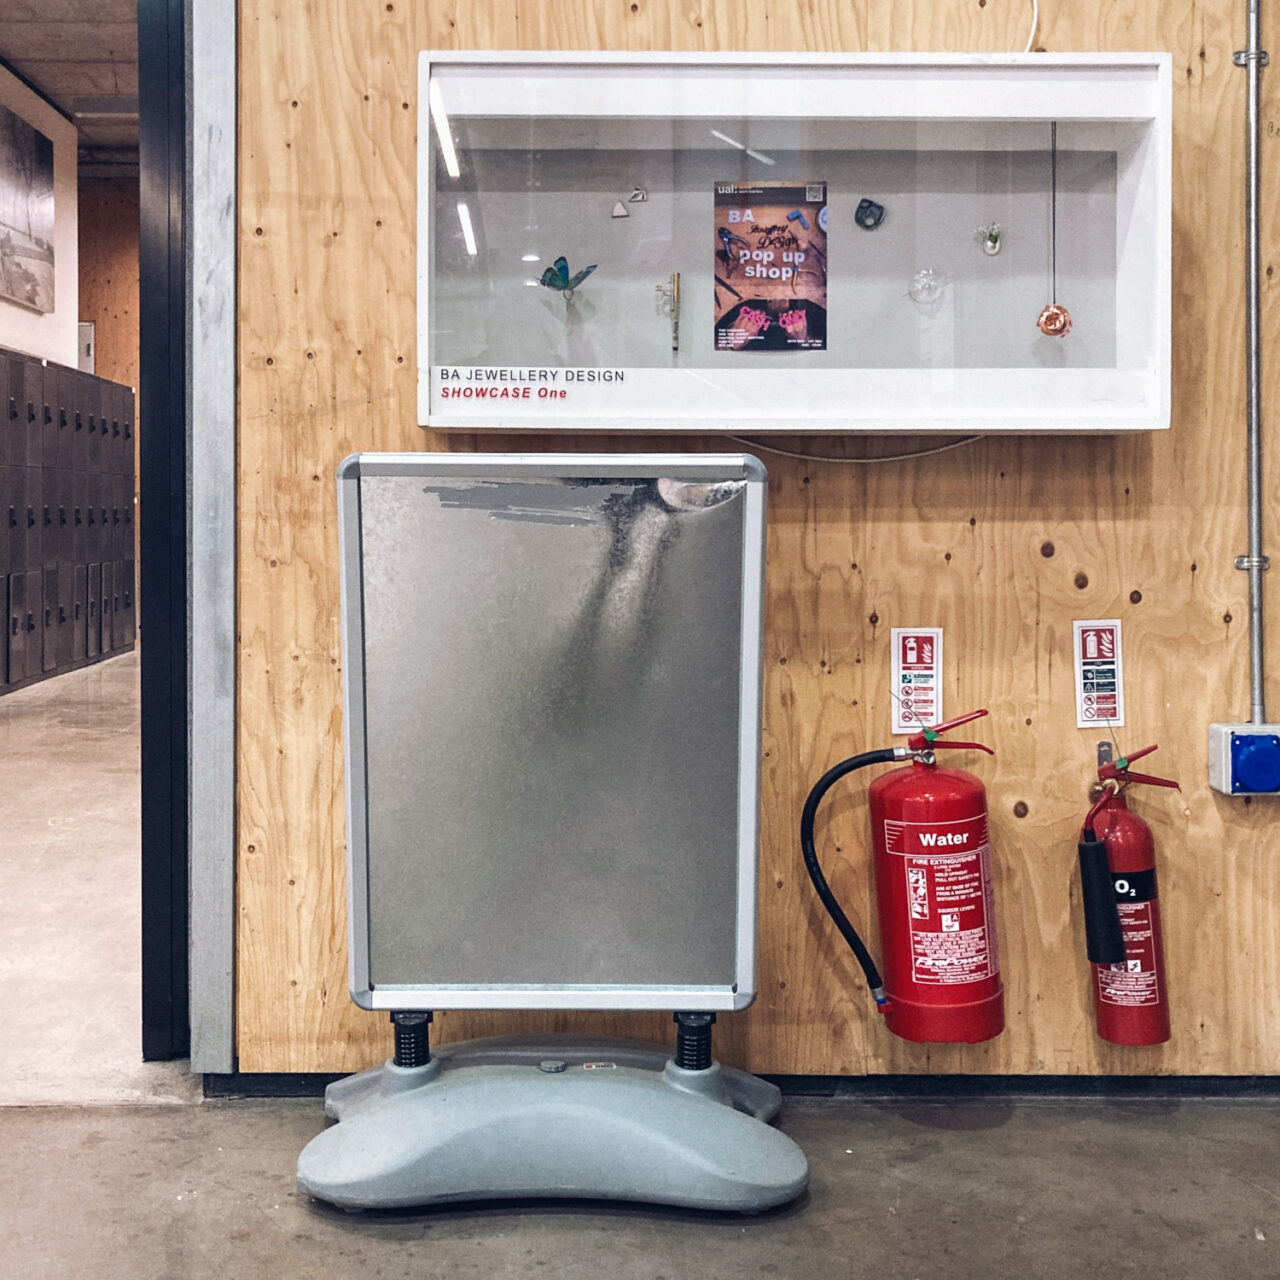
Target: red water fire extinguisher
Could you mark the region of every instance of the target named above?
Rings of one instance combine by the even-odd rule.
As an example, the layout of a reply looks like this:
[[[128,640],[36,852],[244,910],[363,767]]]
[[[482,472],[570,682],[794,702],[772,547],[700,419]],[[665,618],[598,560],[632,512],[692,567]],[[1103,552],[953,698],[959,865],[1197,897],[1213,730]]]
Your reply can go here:
[[[908,746],[866,752],[835,765],[812,787],[801,819],[801,844],[806,867],[819,897],[862,966],[876,1004],[892,1033],[917,1042],[979,1042],[996,1036],[1004,1027],[1003,990],[998,967],[985,788],[975,775],[937,765],[937,749],[992,750],[982,744],[939,740],[939,734],[988,714],[983,709],[910,737]],[[833,895],[817,860],[813,826],[820,801],[833,784],[849,773],[869,765],[903,760],[913,763],[875,779],[869,789],[876,899],[884,968],[883,980],[868,950]]]
[[[1101,1038],[1120,1045],[1141,1046],[1165,1043],[1171,1036],[1153,837],[1149,825],[1128,807],[1124,792],[1135,783],[1179,789],[1177,782],[1131,772],[1130,763],[1157,750],[1155,744],[1122,759],[1101,764],[1097,771],[1105,791],[1088,813],[1082,828],[1079,850],[1088,957],[1092,967],[1092,983],[1097,1032]]]

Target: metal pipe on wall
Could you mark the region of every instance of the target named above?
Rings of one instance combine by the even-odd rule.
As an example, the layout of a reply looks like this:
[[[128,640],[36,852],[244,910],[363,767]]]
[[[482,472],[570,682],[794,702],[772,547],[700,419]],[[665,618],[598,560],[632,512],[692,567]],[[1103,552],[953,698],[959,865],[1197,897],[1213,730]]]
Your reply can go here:
[[[1261,346],[1259,197],[1260,69],[1268,63],[1268,54],[1260,48],[1260,0],[1248,0],[1248,41],[1246,49],[1235,52],[1234,63],[1247,69],[1246,259],[1246,315],[1247,327],[1246,360],[1248,439],[1248,555],[1236,559],[1236,567],[1249,572],[1251,723],[1266,724],[1264,661],[1263,573],[1270,567],[1262,548]]]

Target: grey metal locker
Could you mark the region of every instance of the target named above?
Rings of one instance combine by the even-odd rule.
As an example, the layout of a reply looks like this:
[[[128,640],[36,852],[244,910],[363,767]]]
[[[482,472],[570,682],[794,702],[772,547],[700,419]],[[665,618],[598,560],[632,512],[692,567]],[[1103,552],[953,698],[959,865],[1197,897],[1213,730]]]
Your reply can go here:
[[[41,653],[40,670],[47,672],[55,670],[57,666],[57,623],[58,577],[56,568],[44,570],[41,575],[41,606],[39,612],[41,627]]]
[[[116,647],[132,648],[136,640],[135,583],[135,561],[127,558],[117,569],[117,580],[116,584],[120,600],[120,607],[115,619],[115,627],[120,633]]]
[[[8,683],[16,684],[26,677],[26,640],[25,575],[12,573],[7,580],[7,622],[5,636],[5,661]]]
[[[56,571],[56,614],[55,619],[56,641],[56,666],[60,669],[66,669],[74,660],[73,625],[74,597],[73,565],[63,564]]]
[[[20,363],[0,354],[0,466],[25,465],[25,431],[20,419],[17,397],[19,392],[11,383],[19,379]]]
[[[88,491],[88,481],[86,473],[82,471],[74,471],[71,476],[72,490],[72,561],[78,564],[85,564],[89,561],[88,550],[87,499]]]
[[[102,653],[101,636],[101,609],[102,577],[101,564],[89,564],[87,568],[86,658],[98,657]]]
[[[101,655],[106,656],[115,651],[114,628],[114,562],[104,561],[101,566],[102,583],[101,596]]]
[[[74,492],[73,473],[68,470],[60,470],[58,474],[58,487],[56,512],[58,559],[58,567],[71,566],[76,562],[74,540],[74,511],[73,496]]]
[[[80,564],[73,567],[72,605],[71,622],[72,627],[71,656],[73,662],[78,662],[86,657],[87,608],[88,600],[87,565]]]
[[[78,384],[78,373],[70,368],[60,368],[56,370],[57,389],[55,413],[57,446],[56,465],[64,471],[71,471],[74,466],[74,421]]]
[[[25,465],[29,467],[41,467],[43,458],[43,430],[42,415],[44,399],[44,369],[37,360],[22,360],[22,386],[20,402],[20,416],[25,424]]]
[[[4,499],[0,511],[3,522],[3,537],[6,544],[6,573],[20,572],[24,568],[26,514],[25,505],[25,468],[20,466],[0,467],[0,490]]]
[[[88,375],[77,373],[74,379],[74,398],[72,418],[73,433],[72,446],[72,469],[81,473],[86,470],[88,461],[88,422],[91,379]]]
[[[41,540],[41,567],[47,570],[57,568],[59,560],[59,545],[58,504],[60,487],[59,483],[60,473],[54,468],[41,468],[40,536]]]
[[[24,542],[21,562],[24,571],[42,568],[42,468],[28,466],[23,468],[24,498],[23,520]]]

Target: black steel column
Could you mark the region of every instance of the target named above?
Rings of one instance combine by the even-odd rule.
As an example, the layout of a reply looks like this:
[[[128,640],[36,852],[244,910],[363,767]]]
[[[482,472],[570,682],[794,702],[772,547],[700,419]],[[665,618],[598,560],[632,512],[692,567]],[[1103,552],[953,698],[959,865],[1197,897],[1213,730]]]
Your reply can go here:
[[[140,0],[138,10],[140,151],[140,324],[141,358],[138,419],[140,448],[140,594],[142,821],[142,1051],[147,1060],[185,1056],[189,1043],[188,956],[188,704],[186,430],[186,329],[184,211],[186,140],[185,0]]]

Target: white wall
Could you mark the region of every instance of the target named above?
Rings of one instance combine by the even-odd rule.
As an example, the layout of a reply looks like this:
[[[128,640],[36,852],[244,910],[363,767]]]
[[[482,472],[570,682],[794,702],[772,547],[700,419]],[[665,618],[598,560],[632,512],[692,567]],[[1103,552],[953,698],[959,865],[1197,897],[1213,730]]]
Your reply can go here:
[[[0,68],[0,104],[17,114],[50,139],[54,147],[55,255],[55,310],[43,315],[0,297],[0,345],[74,367],[77,361],[78,282],[77,145],[77,128],[4,69]]]

